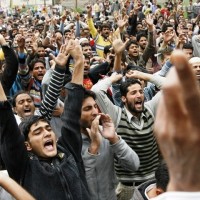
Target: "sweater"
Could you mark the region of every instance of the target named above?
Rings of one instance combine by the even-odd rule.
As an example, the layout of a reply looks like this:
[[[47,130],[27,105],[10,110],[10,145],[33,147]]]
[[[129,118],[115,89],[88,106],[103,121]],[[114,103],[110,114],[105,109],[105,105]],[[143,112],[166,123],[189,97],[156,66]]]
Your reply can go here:
[[[123,108],[120,121],[118,125],[117,132],[127,143],[133,150],[135,150],[138,155],[140,159],[140,165],[139,169],[135,172],[130,172],[126,170],[125,170],[117,163],[115,163],[115,167],[118,179],[123,182],[133,181],[136,182],[140,182],[148,180],[154,177],[154,173],[158,165],[159,161],[159,156],[158,149],[155,137],[154,138],[153,131],[154,117],[150,111],[145,107],[143,113],[140,126],[138,126],[134,123],[130,123],[125,110]]]

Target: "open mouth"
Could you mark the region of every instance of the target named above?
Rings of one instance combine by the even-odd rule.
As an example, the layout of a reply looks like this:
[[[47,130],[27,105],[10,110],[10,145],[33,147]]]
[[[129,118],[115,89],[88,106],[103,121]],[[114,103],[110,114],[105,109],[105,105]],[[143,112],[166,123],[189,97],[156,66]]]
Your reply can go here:
[[[90,71],[88,69],[84,69],[84,73],[88,73]]]
[[[24,112],[26,115],[30,115],[31,113],[31,109],[30,108],[26,108],[25,110],[24,108]]]
[[[44,75],[42,74],[38,74],[39,79],[40,78],[43,78]]]
[[[53,140],[47,140],[44,144],[45,149],[48,149],[46,150],[50,151],[54,150],[53,144]]]
[[[143,104],[142,100],[138,100],[135,102],[135,106],[138,108],[141,108]]]

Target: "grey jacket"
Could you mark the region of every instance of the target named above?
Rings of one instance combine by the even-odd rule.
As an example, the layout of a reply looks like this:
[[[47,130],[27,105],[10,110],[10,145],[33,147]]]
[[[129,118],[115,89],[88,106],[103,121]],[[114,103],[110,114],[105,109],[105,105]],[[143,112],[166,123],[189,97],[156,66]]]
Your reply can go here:
[[[85,168],[86,174],[86,178],[89,188],[91,200],[116,200],[115,190],[117,183],[114,167],[114,158],[117,159],[121,166],[130,171],[136,171],[139,167],[139,159],[137,155],[126,143],[122,138],[115,144],[111,145],[107,139],[102,138],[101,144],[98,155],[93,155],[88,152],[88,149],[90,145],[90,140],[87,136],[82,134],[83,143],[82,150],[82,156]]]

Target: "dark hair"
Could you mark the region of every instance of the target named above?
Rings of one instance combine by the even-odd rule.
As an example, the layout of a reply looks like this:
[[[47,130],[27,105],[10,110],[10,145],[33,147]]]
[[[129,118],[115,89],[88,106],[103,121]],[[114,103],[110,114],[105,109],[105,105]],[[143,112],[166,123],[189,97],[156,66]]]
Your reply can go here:
[[[100,27],[100,31],[104,30],[103,29],[103,28],[107,28],[111,29],[111,27],[109,23],[103,23]]]
[[[169,27],[173,27],[173,25],[169,24],[163,24],[162,29],[161,31],[164,32],[166,32],[168,28]]]
[[[89,42],[85,43],[81,42],[83,43],[80,43],[81,47],[85,47],[90,46]]]
[[[86,98],[91,97],[95,100],[96,100],[96,95],[93,91],[89,90],[85,90],[84,95],[83,102]]]
[[[136,40],[130,40],[126,45],[126,50],[129,50],[129,47],[133,44],[138,46],[138,44]]]
[[[12,100],[12,106],[15,107],[16,107],[16,99],[19,95],[24,94],[26,94],[30,96],[33,101],[33,98],[27,91],[21,90],[19,91],[13,95]]]
[[[112,46],[113,45],[108,45],[104,47],[104,54],[108,54],[109,53]]]
[[[30,129],[32,125],[40,121],[44,121],[48,123],[49,124],[51,123],[46,119],[44,118],[46,117],[35,115],[31,116],[30,116],[23,119],[19,126],[19,128],[21,132],[22,136],[23,134],[26,142],[27,141],[29,132],[30,132]]]
[[[43,44],[39,43],[38,46],[38,48],[44,48],[45,50],[45,46]]]
[[[90,61],[90,57],[86,54],[84,54],[84,57],[85,59]]]
[[[143,32],[139,32],[141,33],[137,34],[136,41],[137,39],[137,43],[141,38],[142,37],[148,38],[147,37],[147,35]]]
[[[132,85],[137,84],[141,85],[141,82],[140,81],[136,79],[130,78],[131,79],[126,79],[125,81],[121,83],[120,88],[121,96],[126,96],[126,95],[128,92],[128,87]]]
[[[161,188],[164,192],[166,191],[169,180],[169,177],[168,168],[165,162],[161,162],[158,166],[158,167],[155,172],[155,174],[156,184],[157,188]]]
[[[68,29],[64,31],[64,36],[65,34],[65,33],[70,32],[71,34],[71,30]]]
[[[31,71],[32,71],[36,63],[42,63],[46,69],[46,64],[44,60],[41,58],[34,58],[29,65],[30,72]]]
[[[129,71],[130,70],[135,70],[140,71],[144,73],[148,73],[148,71],[146,70],[147,69],[141,66],[137,66],[130,64],[128,64],[127,69],[126,67],[125,73]]]
[[[56,31],[55,29],[55,34],[59,32],[62,36],[63,35],[62,30],[61,32],[58,28]]]
[[[181,48],[184,49],[191,49],[193,52],[193,47],[191,43],[184,43],[183,47]]]

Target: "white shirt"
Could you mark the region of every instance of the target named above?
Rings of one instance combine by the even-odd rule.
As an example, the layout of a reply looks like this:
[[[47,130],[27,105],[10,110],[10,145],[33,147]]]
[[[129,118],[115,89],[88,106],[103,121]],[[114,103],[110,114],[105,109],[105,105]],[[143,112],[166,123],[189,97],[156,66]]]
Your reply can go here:
[[[200,200],[200,192],[166,192],[160,195],[155,198],[151,199],[152,200]]]

